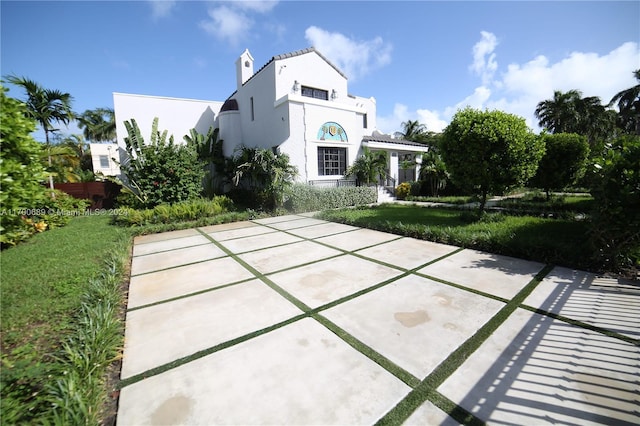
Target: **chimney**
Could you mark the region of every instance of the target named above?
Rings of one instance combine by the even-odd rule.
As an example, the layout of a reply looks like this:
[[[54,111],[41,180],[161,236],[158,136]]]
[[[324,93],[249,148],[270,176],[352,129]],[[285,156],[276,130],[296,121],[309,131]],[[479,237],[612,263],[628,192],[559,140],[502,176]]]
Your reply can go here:
[[[254,73],[253,66],[254,60],[250,53],[248,49],[245,50],[236,61],[237,83],[238,90]]]

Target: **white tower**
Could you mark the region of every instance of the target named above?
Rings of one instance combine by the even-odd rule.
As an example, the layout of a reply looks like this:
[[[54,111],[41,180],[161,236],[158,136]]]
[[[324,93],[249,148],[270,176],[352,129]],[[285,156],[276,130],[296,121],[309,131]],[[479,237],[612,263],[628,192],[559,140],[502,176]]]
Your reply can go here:
[[[253,75],[254,71],[253,63],[254,65],[254,60],[250,53],[248,49],[245,50],[237,60],[236,62],[237,80],[237,85],[238,89]]]

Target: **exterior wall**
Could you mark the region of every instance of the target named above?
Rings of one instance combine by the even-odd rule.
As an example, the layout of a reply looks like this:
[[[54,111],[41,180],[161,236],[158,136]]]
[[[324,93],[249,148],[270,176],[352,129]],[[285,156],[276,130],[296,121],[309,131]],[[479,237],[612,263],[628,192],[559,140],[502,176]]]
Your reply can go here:
[[[118,162],[120,157],[119,148],[117,144],[107,143],[90,143],[90,149],[92,160],[92,164],[94,173],[100,173],[106,176],[115,176],[120,175],[120,168],[118,163],[113,159],[115,158]],[[100,156],[106,156],[109,161],[109,167],[104,167],[101,166]]]
[[[121,148],[121,153],[126,155],[124,138],[128,135],[123,121],[135,119],[145,140],[148,141],[150,137],[152,124],[154,117],[159,117],[158,130],[162,131],[167,130],[169,136],[173,135],[175,143],[181,143],[184,135],[188,135],[191,129],[195,128],[198,132],[206,134],[210,126],[213,126],[223,103],[215,101],[194,100],[132,94],[113,93],[118,146]]]

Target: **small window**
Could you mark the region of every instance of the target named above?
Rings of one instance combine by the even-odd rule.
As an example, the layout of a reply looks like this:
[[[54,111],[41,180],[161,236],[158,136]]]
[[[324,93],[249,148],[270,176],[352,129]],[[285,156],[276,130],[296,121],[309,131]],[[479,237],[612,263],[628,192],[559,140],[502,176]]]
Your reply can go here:
[[[322,176],[337,175],[343,175],[346,170],[346,148],[340,148],[318,147],[318,175]]]
[[[255,117],[254,108],[254,99],[252,96],[250,99],[251,117],[251,121],[254,121]]]
[[[110,163],[109,159],[107,155],[100,155],[99,158],[100,164],[100,168],[108,168],[110,167]]]
[[[364,114],[363,115],[363,128],[368,128],[368,118],[366,113]]]
[[[318,89],[305,86],[302,86],[302,92],[301,90],[302,96],[303,96],[324,100],[328,100],[328,91],[326,90]]]

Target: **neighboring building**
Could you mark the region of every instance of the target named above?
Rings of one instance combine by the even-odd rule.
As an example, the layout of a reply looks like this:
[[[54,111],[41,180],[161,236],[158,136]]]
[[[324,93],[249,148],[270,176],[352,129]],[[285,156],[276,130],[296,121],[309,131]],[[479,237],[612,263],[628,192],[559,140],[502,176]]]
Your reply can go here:
[[[92,164],[94,173],[96,174],[100,173],[105,176],[117,176],[121,174],[119,164],[120,154],[118,145],[113,143],[90,143],[90,150],[92,158]]]
[[[331,184],[343,178],[345,170],[359,156],[364,145],[373,150],[389,151],[389,173],[396,183],[406,180],[414,180],[426,146],[417,143],[395,139],[376,131],[376,102],[374,98],[357,97],[348,93],[347,77],[313,47],[303,50],[276,56],[254,73],[254,61],[249,51],[245,50],[236,62],[237,90],[224,102],[204,101],[114,93],[114,106],[117,125],[118,143],[124,153],[126,131],[123,122],[135,118],[144,137],[150,134],[152,119],[159,116],[159,130],[168,130],[178,143],[194,127],[199,133],[206,133],[210,126],[219,129],[219,138],[223,140],[224,156],[231,156],[238,146],[267,148],[287,154],[299,172],[298,181],[316,184]],[[404,160],[410,160],[417,164],[408,172],[400,169]]]

